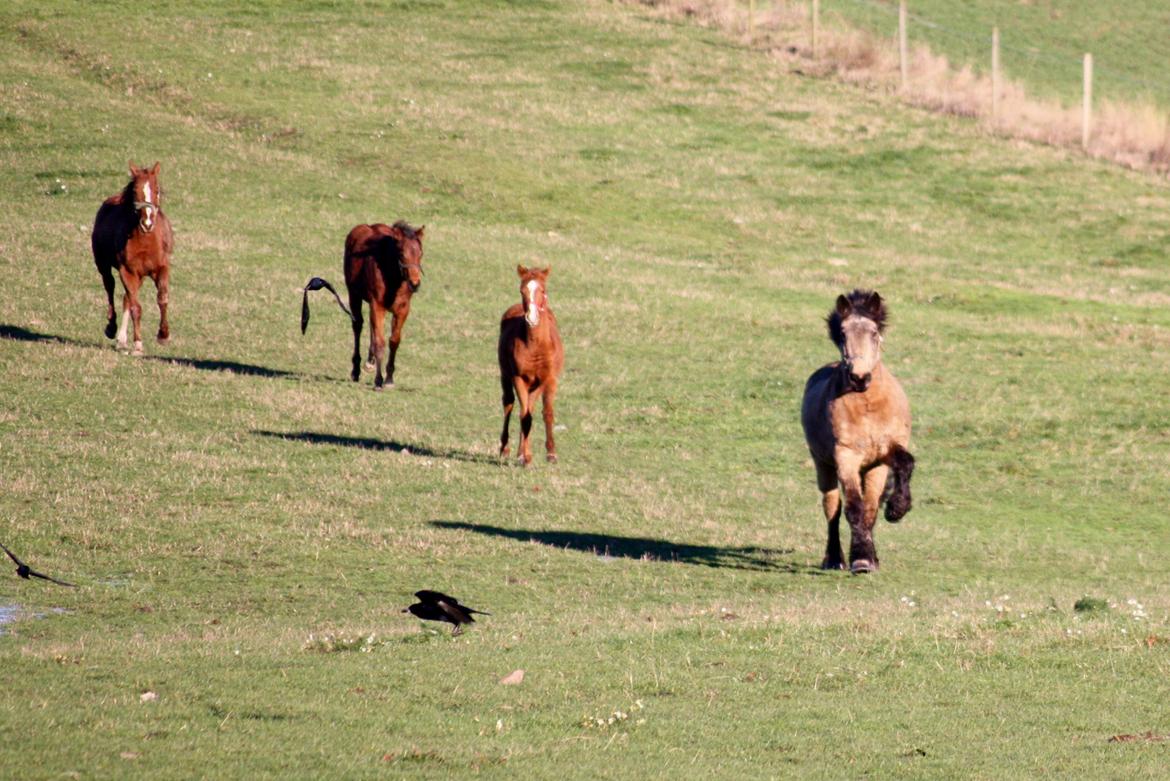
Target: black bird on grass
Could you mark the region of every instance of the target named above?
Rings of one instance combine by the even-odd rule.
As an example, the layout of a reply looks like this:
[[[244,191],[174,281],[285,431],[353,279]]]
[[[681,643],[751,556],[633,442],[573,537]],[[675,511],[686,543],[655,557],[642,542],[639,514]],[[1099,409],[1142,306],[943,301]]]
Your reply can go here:
[[[492,615],[487,612],[476,610],[460,604],[457,599],[436,591],[421,590],[414,593],[420,601],[401,611],[408,612],[424,620],[449,622],[454,625],[453,636],[459,635],[462,631],[462,624],[474,623],[474,619],[471,614]]]
[[[75,584],[65,582],[41,573],[31,569],[27,564],[23,562],[4,545],[0,543],[0,546],[11,560],[17,564],[16,574],[23,579],[29,579],[30,576],[42,579],[68,587],[76,587]]]

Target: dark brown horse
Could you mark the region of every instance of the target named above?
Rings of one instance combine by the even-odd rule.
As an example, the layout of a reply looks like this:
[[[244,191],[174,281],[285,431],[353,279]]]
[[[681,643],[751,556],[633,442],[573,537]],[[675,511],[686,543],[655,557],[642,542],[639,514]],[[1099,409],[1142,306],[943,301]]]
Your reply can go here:
[[[502,316],[498,349],[503,397],[504,419],[500,451],[501,457],[509,454],[509,425],[514,403],[518,397],[520,405],[521,440],[518,459],[526,466],[531,463],[530,433],[532,425],[532,412],[537,399],[543,394],[543,413],[546,435],[547,460],[554,463],[557,459],[554,435],[554,402],[558,380],[564,361],[564,351],[555,316],[549,305],[546,286],[550,268],[532,269],[519,265],[521,302],[510,307]]]
[[[840,351],[843,360],[823,366],[808,379],[802,404],[802,424],[814,463],[828,529],[828,540],[822,569],[845,569],[838,527],[841,513],[840,487],[844,492],[844,511],[851,530],[850,569],[855,574],[871,572],[879,568],[873,534],[880,502],[886,498],[886,520],[897,523],[911,508],[910,482],[915,460],[908,450],[911,422],[908,400],[899,382],[880,361],[887,307],[877,292],[856,290],[839,298],[827,321],[830,338]]]
[[[95,263],[102,278],[108,301],[108,317],[105,335],[111,339],[117,334],[118,348],[127,349],[127,329],[129,321],[133,321],[133,353],[140,356],[143,352],[141,333],[141,308],[138,297],[143,278],[150,277],[156,285],[160,322],[157,338],[162,345],[169,341],[169,324],[167,314],[169,295],[169,268],[173,245],[173,234],[170,221],[160,208],[161,194],[158,182],[159,162],[149,169],[137,167],[131,160],[129,167],[131,179],[122,192],[107,199],[97,211],[91,242]],[[114,268],[119,272],[123,285],[123,321],[118,329],[114,304]]]
[[[401,341],[403,327],[410,311],[411,298],[421,285],[424,226],[416,229],[402,220],[391,226],[383,224],[356,225],[346,238],[343,270],[348,292],[354,340],[351,377],[355,382],[359,380],[361,371],[360,342],[363,320],[362,304],[367,301],[370,306],[371,336],[366,369],[377,369],[373,389],[381,391],[385,384],[393,388],[396,354]],[[306,292],[324,287],[337,294],[328,283],[319,278],[313,278],[305,287]],[[389,311],[392,317],[388,361],[386,357],[385,315]],[[305,297],[302,309],[302,332],[308,323],[308,305]],[[346,306],[337,298],[344,311]],[[382,367],[386,367],[385,380]]]

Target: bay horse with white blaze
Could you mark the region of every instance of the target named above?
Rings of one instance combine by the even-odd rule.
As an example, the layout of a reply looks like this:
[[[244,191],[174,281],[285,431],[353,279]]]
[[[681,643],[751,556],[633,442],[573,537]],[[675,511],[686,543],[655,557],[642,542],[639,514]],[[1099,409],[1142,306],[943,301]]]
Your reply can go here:
[[[500,455],[505,458],[509,453],[509,423],[515,400],[519,399],[521,432],[519,459],[526,467],[532,460],[530,441],[533,409],[538,398],[543,395],[543,416],[546,434],[547,461],[557,461],[554,433],[554,402],[559,376],[563,368],[564,351],[555,316],[549,305],[546,287],[551,268],[527,268],[520,264],[517,269],[520,280],[521,302],[510,307],[502,316],[498,347],[504,416]]]
[[[840,491],[844,491],[844,511],[851,533],[849,564],[853,574],[870,573],[879,567],[873,536],[879,505],[886,499],[886,521],[897,522],[911,509],[910,481],[915,462],[908,449],[911,425],[909,402],[899,382],[880,361],[887,310],[881,296],[875,291],[855,290],[847,296],[841,294],[827,320],[830,337],[843,358],[816,371],[807,382],[802,404],[802,426],[816,469],[824,514],[828,524],[828,538],[822,569],[845,569],[838,526],[842,509]]]
[[[346,238],[343,267],[354,337],[351,378],[355,382],[359,380],[361,369],[360,342],[363,325],[363,301],[370,304],[371,331],[366,370],[376,369],[374,390],[382,390],[384,386],[393,387],[396,355],[402,336],[402,329],[410,311],[411,298],[421,285],[424,226],[415,229],[403,220],[391,226],[380,224],[361,224],[354,227]],[[337,294],[327,282],[315,276],[306,286],[306,292],[324,287]],[[387,341],[383,324],[388,311],[392,315],[388,360],[386,353]],[[302,333],[308,323],[307,296],[302,307]],[[337,302],[346,310],[339,297]],[[383,377],[383,363],[387,371]]]
[[[122,192],[105,200],[97,213],[91,239],[94,261],[101,276],[108,300],[108,316],[105,334],[108,339],[116,336],[119,349],[126,350],[128,322],[133,321],[133,355],[143,354],[141,331],[141,308],[138,295],[143,278],[150,277],[156,285],[160,319],[157,339],[161,345],[169,341],[168,305],[170,260],[173,249],[173,234],[170,221],[161,209],[161,191],[158,183],[159,163],[148,169],[137,167],[131,160],[129,167],[131,179]],[[114,304],[114,269],[117,269],[123,284],[123,321],[118,329]]]

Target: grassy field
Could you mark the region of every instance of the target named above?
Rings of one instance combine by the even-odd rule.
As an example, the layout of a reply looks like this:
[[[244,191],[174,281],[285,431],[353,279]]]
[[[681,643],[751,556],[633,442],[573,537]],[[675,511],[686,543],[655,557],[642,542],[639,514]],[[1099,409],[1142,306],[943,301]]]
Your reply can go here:
[[[1170,60],[1170,45],[1164,33],[1170,23],[1170,6],[1153,0],[1109,4],[1090,0],[1040,0],[1032,3],[1018,0],[908,0],[913,40],[927,42],[934,51],[945,54],[955,63],[990,70],[991,29],[998,25],[1001,31],[1002,61],[1008,75],[1042,96],[1052,96],[1076,103],[1081,97],[1082,57],[1085,52],[1094,53],[1096,100],[1147,101],[1170,108],[1170,87],[1161,76]],[[820,7],[859,26],[893,37],[897,29],[897,0],[824,0]]]
[[[643,777],[1162,778],[1170,731],[1170,591],[1165,572],[1170,324],[1166,183],[1053,149],[990,139],[966,122],[928,115],[832,82],[800,78],[716,32],[655,20],[638,7],[600,2],[451,2],[103,4],[12,1],[0,13],[0,182],[9,197],[0,223],[0,542],[79,589],[0,578],[0,659],[0,777]],[[905,385],[915,414],[915,509],[902,524],[877,530],[883,571],[865,578],[819,572],[824,524],[797,413],[806,376],[835,355],[821,321],[840,291],[876,286],[891,304],[885,359]],[[400,219],[427,225],[426,276],[407,326],[393,392],[348,382],[349,325],[322,297],[302,338],[299,287],[312,274],[339,280],[343,237],[354,223]],[[96,206],[126,182],[126,159],[161,163],[165,205],[176,231],[169,345],[131,359],[103,339],[104,299],[87,243]],[[553,264],[550,293],[566,342],[557,465],[522,469],[495,460],[501,418],[495,352],[499,314],[518,298],[515,264]],[[458,639],[400,613],[417,588],[439,588],[491,613]],[[152,335],[158,312],[148,291],[143,326]],[[498,683],[522,668],[520,686]]]

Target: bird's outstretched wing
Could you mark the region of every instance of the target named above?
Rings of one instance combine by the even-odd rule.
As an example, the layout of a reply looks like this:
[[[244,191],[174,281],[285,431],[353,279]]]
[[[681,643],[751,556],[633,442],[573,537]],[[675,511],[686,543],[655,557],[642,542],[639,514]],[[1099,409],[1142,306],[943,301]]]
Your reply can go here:
[[[18,567],[24,566],[24,563],[13,554],[7,547],[0,543],[0,546],[12,561],[16,563]]]
[[[488,612],[473,609],[459,603],[457,599],[437,591],[421,590],[414,594],[419,600],[437,605],[450,615],[454,615],[451,609],[463,615],[466,620],[473,621],[469,614],[492,615]]]
[[[30,569],[29,574],[30,576],[35,577],[49,581],[65,587],[76,587],[76,585],[71,583],[65,582]]]

